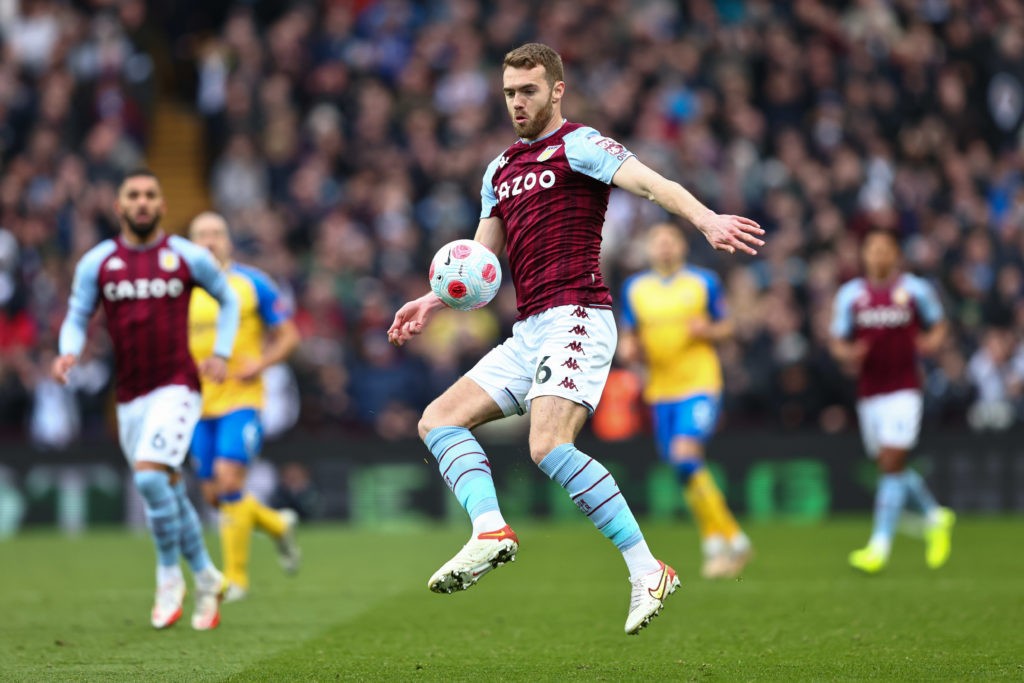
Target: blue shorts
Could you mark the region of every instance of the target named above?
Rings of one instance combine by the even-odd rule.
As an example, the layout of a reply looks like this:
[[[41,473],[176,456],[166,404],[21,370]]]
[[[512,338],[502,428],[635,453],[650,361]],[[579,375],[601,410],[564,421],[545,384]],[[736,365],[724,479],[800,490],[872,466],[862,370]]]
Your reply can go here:
[[[258,412],[254,409],[241,409],[216,418],[201,419],[195,429],[191,446],[195,469],[200,479],[209,480],[213,478],[214,459],[221,457],[247,465],[258,456],[262,446],[263,432]]]
[[[659,449],[664,458],[669,459],[672,440],[678,436],[687,436],[704,444],[714,432],[717,425],[720,408],[720,397],[716,394],[698,394],[677,401],[652,403],[654,435]]]

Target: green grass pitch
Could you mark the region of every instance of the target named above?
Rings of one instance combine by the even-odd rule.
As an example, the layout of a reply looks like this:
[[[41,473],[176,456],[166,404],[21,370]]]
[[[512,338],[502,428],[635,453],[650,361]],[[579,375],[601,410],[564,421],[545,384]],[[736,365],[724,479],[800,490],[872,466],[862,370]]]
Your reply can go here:
[[[649,524],[645,530],[652,549],[679,570],[684,584],[653,624],[636,638],[622,634],[629,590],[624,566],[611,545],[586,524],[522,524],[520,559],[488,576],[472,590],[450,596],[431,594],[425,579],[463,543],[465,530],[445,527],[376,531],[322,525],[301,530],[305,564],[298,578],[281,576],[268,541],[254,539],[253,591],[247,601],[224,606],[222,627],[210,633],[193,633],[188,624],[190,598],[182,623],[158,633],[147,624],[152,588],[153,551],[147,536],[117,531],[96,532],[72,539],[38,531],[0,543],[0,681],[65,681],[604,680],[929,680],[1024,679],[1024,520],[1017,518],[966,518],[958,525],[950,564],[935,573],[924,568],[921,542],[899,537],[891,567],[881,576],[861,577],[845,566],[846,553],[866,540],[867,519],[839,520],[816,526],[761,525],[749,527],[758,554],[742,580],[714,583],[698,579],[695,533],[688,524]]]

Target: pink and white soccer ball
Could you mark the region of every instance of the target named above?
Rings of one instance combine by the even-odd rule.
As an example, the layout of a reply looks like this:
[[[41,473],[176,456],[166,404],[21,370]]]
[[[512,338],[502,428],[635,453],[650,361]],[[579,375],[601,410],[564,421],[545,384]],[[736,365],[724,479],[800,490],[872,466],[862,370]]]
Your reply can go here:
[[[479,242],[468,239],[460,239],[451,242],[441,248],[432,259],[429,274],[431,290],[448,306],[457,310],[472,310],[483,307],[493,299],[501,283],[501,271],[499,261],[493,252]]]

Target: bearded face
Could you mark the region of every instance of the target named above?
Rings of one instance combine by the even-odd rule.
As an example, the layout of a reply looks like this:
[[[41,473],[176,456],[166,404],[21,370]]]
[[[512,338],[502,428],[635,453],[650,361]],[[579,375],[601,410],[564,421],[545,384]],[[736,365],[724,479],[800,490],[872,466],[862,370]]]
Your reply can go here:
[[[510,117],[516,134],[521,138],[528,140],[536,139],[550,123],[555,114],[555,105],[559,101],[563,87],[561,82],[549,83],[543,65],[528,69],[507,67],[503,75],[503,88]]]
[[[164,203],[159,184],[154,177],[141,175],[127,178],[119,190],[116,208],[117,214],[121,221],[123,229],[125,228],[141,242],[147,241],[157,229],[164,214]]]

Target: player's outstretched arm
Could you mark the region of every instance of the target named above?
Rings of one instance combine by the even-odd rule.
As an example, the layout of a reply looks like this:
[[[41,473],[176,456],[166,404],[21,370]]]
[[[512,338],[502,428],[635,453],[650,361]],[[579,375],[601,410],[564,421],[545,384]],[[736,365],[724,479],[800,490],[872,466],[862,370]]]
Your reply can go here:
[[[85,254],[76,266],[66,316],[60,328],[58,341],[59,355],[54,361],[51,367],[51,376],[62,384],[67,384],[68,374],[85,347],[89,321],[97,305],[99,296],[98,277],[101,263],[114,249],[113,243],[108,241],[95,247]]]
[[[948,325],[947,321],[943,319],[935,323],[918,337],[917,342],[917,347],[920,354],[927,356],[931,356],[937,354],[940,350],[946,338],[948,330]]]
[[[389,342],[399,347],[423,331],[435,312],[444,307],[444,303],[431,292],[405,304],[397,311],[393,322],[387,333]],[[498,217],[480,219],[474,239],[482,244],[496,254],[500,254],[504,248],[506,239],[503,222]]]
[[[503,221],[499,218],[491,217],[493,218],[484,218],[479,221],[478,227],[474,236],[474,240],[484,245],[493,253],[497,255],[501,254],[505,247],[506,235]]]
[[[856,373],[860,368],[869,350],[867,343],[863,340],[849,340],[836,337],[831,337],[829,344],[830,352],[844,370]]]
[[[397,346],[401,346],[406,342],[422,332],[436,311],[444,307],[444,303],[431,291],[424,295],[403,305],[396,313],[392,324],[387,333],[389,342]]]
[[[624,161],[611,180],[613,184],[632,193],[653,201],[670,213],[683,217],[692,223],[715,249],[734,253],[738,251],[756,256],[756,248],[765,245],[759,237],[764,234],[764,230],[753,220],[740,216],[718,214],[705,206],[677,182],[669,180],[645,165],[633,156]]]
[[[238,374],[237,378],[243,381],[249,381],[255,379],[266,369],[287,359],[298,346],[302,338],[294,321],[286,319],[268,330],[266,346],[260,359],[254,361],[250,364],[244,366]]]

